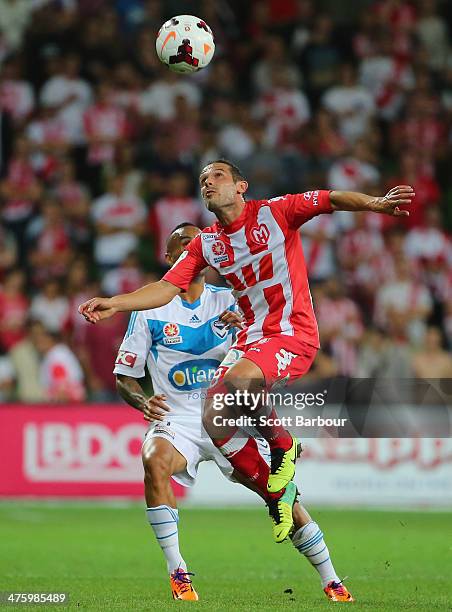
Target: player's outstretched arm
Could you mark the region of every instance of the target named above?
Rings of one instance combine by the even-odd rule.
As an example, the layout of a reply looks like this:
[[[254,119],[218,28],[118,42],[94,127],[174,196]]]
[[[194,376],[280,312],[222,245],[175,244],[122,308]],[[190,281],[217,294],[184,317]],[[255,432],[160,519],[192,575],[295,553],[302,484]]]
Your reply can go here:
[[[116,312],[144,310],[156,308],[166,305],[180,292],[180,288],[165,280],[160,281],[146,285],[133,292],[119,295],[108,298],[104,298],[96,297],[88,300],[79,306],[78,310],[89,322],[96,323],[101,320],[113,316]]]
[[[398,185],[390,190],[386,195],[380,197],[372,196],[357,192],[339,191],[334,190],[330,192],[330,201],[334,209],[339,210],[356,212],[361,211],[369,211],[386,214],[393,216],[409,216],[409,211],[400,209],[400,206],[410,205],[415,195],[413,188],[407,185]]]

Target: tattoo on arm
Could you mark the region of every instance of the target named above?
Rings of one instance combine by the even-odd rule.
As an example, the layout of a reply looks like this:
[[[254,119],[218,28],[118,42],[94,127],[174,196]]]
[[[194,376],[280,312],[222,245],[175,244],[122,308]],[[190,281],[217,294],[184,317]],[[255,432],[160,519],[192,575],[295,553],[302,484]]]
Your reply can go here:
[[[116,386],[119,393],[124,400],[130,405],[138,410],[143,411],[144,408],[148,399],[137,379],[120,374],[116,375]]]

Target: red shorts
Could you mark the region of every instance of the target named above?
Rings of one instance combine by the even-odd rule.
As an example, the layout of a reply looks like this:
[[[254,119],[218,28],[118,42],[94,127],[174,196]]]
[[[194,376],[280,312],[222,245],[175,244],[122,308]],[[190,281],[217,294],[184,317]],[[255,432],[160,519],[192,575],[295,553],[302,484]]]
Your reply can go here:
[[[219,367],[215,376],[215,384],[221,380],[229,369],[235,365],[239,359],[245,358],[256,364],[261,370],[265,379],[266,386],[269,390],[274,384],[290,384],[308,372],[319,349],[298,340],[294,337],[280,334],[275,336],[263,338],[242,348],[232,347]]]

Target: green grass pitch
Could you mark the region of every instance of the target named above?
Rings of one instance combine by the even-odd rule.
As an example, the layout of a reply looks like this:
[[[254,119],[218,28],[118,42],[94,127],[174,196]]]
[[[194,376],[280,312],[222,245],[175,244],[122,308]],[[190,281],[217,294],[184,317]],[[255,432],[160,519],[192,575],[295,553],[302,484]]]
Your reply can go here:
[[[52,505],[23,502],[17,503],[0,503],[0,590],[20,592],[67,591],[70,595],[69,610],[176,610],[175,606],[195,605],[197,609],[213,611],[258,610],[324,610],[339,605],[328,601],[322,592],[317,575],[305,559],[287,543],[277,545],[272,542],[270,524],[263,508],[241,509],[181,509],[179,522],[181,547],[190,569],[196,573],[194,582],[201,599],[196,605],[172,601],[162,555],[146,522],[143,507],[138,505],[123,507],[78,504]],[[353,609],[366,611],[435,610],[452,610],[452,513],[388,512],[349,510],[318,510],[312,513],[323,530],[339,574],[349,576],[347,584],[356,599]],[[64,606],[39,605],[39,609],[64,609]]]

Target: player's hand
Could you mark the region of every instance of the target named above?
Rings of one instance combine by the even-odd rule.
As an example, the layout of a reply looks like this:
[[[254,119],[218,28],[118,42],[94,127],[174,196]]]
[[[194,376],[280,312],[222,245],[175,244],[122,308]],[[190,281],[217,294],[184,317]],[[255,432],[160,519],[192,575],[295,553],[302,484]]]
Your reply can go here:
[[[89,322],[94,324],[101,320],[111,317],[117,312],[117,309],[113,307],[111,298],[103,298],[95,297],[81,304],[78,308],[79,313]]]
[[[230,311],[231,310],[226,310],[219,316],[219,320],[225,324],[227,329],[231,329],[235,327],[239,329],[242,329],[246,326],[242,317],[239,313]]]
[[[144,419],[148,421],[154,421],[156,420],[161,421],[165,419],[166,413],[170,411],[170,407],[163,401],[167,399],[166,395],[161,394],[159,395],[155,395],[149,398],[143,410]]]
[[[372,211],[387,214],[393,216],[409,216],[409,211],[400,209],[400,206],[410,205],[415,195],[415,193],[412,187],[407,185],[398,185],[390,190],[385,196],[376,198],[372,205]]]

